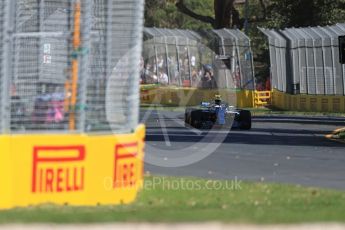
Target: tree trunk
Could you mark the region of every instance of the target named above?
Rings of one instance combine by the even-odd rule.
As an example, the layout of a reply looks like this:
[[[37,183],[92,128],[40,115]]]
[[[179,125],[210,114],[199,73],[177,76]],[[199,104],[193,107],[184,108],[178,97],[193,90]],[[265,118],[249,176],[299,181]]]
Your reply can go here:
[[[233,28],[235,27],[240,29],[243,28],[244,23],[244,19],[240,17],[240,13],[238,11],[234,6],[234,0],[214,0],[214,4],[215,18],[198,14],[193,11],[186,6],[184,0],[177,0],[176,5],[179,11],[191,17],[203,22],[211,24],[215,29],[229,28]],[[261,7],[262,13],[262,17],[258,17],[253,21],[261,21],[266,20],[266,16],[267,12],[266,7],[266,0],[258,0]]]
[[[214,0],[215,19],[211,17],[200,15],[194,12],[186,6],[184,0],[177,0],[176,5],[180,12],[181,12],[189,16],[206,23],[210,23],[215,29],[227,28],[231,28],[233,26],[231,22],[232,15],[236,14],[237,10],[233,7],[234,1],[235,0]]]
[[[214,24],[215,29],[227,28],[231,28],[232,25],[231,21],[232,13],[234,9],[233,5],[234,1],[235,0],[214,0],[215,20],[215,26]]]

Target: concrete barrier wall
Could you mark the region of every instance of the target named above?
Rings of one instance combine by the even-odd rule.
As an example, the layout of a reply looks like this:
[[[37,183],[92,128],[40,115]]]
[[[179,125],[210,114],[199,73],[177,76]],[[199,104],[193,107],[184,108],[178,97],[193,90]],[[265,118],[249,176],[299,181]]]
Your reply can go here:
[[[242,90],[242,91],[219,89],[221,90],[206,90],[191,88],[153,88],[149,89],[145,88],[141,88],[141,104],[151,104],[169,106],[195,106],[199,104],[204,101],[210,101],[214,100],[215,95],[221,95],[223,100],[227,102],[232,105],[242,108],[250,108],[254,106],[254,92],[249,90]]]
[[[49,203],[58,205],[85,206],[127,204],[134,201],[143,184],[145,127],[141,124],[133,134],[104,135],[64,134],[12,135],[0,135],[0,179],[1,183],[0,196],[0,210]]]
[[[189,88],[141,88],[141,104],[150,104],[166,106],[194,106],[198,105],[203,101],[212,101],[215,95],[221,95],[223,100],[240,108],[254,108],[254,91],[246,90],[239,91],[229,90],[205,90]],[[310,95],[292,95],[281,92],[275,89],[272,93],[272,106],[279,109],[294,111],[319,112],[324,112],[345,113],[345,96]]]
[[[345,96],[337,96],[315,95],[292,95],[288,94],[275,90],[272,95],[272,102],[274,107],[285,110],[296,111],[319,112],[324,112],[345,113]]]

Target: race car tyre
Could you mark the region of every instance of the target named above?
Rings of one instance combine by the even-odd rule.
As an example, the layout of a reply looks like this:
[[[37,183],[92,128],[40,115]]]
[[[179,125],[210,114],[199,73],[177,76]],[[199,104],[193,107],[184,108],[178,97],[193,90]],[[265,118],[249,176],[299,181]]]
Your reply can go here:
[[[190,125],[191,123],[191,121],[190,121],[192,109],[186,109],[185,112],[185,125]]]
[[[202,111],[198,110],[194,110],[192,111],[191,112],[190,121],[190,125],[195,128],[200,129],[202,124],[201,125],[202,117]]]
[[[241,111],[240,112],[240,129],[246,130],[250,130],[252,127],[252,119],[251,112],[247,110],[243,110]]]

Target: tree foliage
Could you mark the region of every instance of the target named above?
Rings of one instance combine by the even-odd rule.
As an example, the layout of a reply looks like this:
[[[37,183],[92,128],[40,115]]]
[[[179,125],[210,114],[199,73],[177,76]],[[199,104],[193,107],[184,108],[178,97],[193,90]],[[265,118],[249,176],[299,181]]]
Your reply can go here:
[[[339,22],[344,21],[345,17],[345,0],[271,0],[267,8],[270,13],[269,17],[267,19],[267,25],[274,28],[295,27],[320,26],[332,24]]]
[[[147,26],[160,26],[172,28],[176,27],[193,29],[202,27],[225,28],[242,28],[244,21],[244,13],[243,6],[237,7],[234,4],[234,0],[148,0],[146,4],[145,18]],[[253,24],[263,24],[267,26],[276,28],[324,25],[340,22],[345,20],[345,0],[249,0],[249,10],[248,21]]]
[[[179,11],[176,5],[176,0],[147,0],[145,10],[145,26],[152,27],[176,28],[187,29],[195,29],[195,30],[207,28],[211,28],[211,25],[195,19]],[[212,17],[214,14],[212,0],[191,0],[188,5],[196,14],[204,15],[206,17]]]

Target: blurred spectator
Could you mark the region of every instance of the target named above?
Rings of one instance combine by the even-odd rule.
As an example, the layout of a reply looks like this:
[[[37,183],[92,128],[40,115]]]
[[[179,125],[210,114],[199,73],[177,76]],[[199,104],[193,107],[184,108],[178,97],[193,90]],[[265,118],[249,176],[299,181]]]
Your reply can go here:
[[[192,73],[192,78],[191,76],[192,82],[191,86],[193,87],[197,87],[199,83],[199,76],[196,70],[194,69]]]
[[[212,72],[210,72],[210,83],[211,89],[217,89],[218,87],[217,82]]]
[[[16,85],[12,83],[11,88],[11,127],[13,128],[17,128],[25,123],[26,107],[25,103],[21,100],[21,97],[17,95]]]
[[[201,88],[206,89],[210,89],[212,88],[211,81],[211,73],[208,71],[207,70],[203,76],[202,75],[201,82]]]
[[[140,74],[141,80],[141,84],[148,84],[149,80],[150,70],[149,72],[150,65],[148,64],[147,64],[145,69],[145,67],[141,70]]]
[[[193,56],[191,58],[191,66],[194,67],[195,67],[196,63],[196,58],[197,57]]]
[[[161,69],[159,74],[158,81],[158,82],[163,85],[168,85],[169,81],[168,79],[168,75],[162,70]]]
[[[155,84],[159,83],[158,80],[158,76],[156,74],[152,74],[154,75],[150,76],[150,80],[149,84]]]
[[[60,123],[64,121],[65,117],[64,107],[65,99],[66,94],[63,90],[57,87],[54,91],[51,91],[52,86],[48,86],[48,93],[43,93],[37,96],[35,100],[34,109],[32,115],[32,119],[33,123],[37,124],[48,123]]]
[[[161,56],[159,57],[157,63],[158,61],[158,68],[163,68],[164,66],[164,60],[163,56]]]

